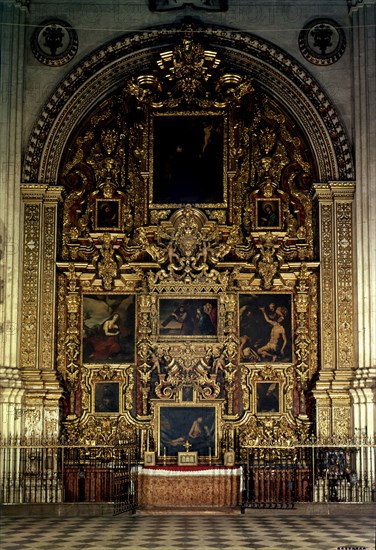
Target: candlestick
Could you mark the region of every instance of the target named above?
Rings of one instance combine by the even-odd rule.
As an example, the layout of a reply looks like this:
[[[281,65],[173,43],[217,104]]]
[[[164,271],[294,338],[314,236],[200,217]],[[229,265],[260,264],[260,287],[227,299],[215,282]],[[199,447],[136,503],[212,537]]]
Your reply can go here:
[[[164,447],[164,464],[166,464],[166,447]]]

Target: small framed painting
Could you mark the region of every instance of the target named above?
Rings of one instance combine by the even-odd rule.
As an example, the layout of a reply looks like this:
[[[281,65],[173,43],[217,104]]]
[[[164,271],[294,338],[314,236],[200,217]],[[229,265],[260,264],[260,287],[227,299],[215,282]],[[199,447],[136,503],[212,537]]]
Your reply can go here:
[[[95,386],[94,413],[119,413],[119,392],[120,386],[119,382],[96,382]]]
[[[280,412],[280,385],[278,381],[270,381],[266,382],[256,382],[256,414],[274,414]]]
[[[144,466],[155,466],[156,462],[156,459],[155,452],[149,451],[145,451],[144,454]]]
[[[135,296],[120,294],[92,294],[83,296],[83,305],[82,309],[83,327],[82,357],[85,364],[101,364],[126,363],[134,361],[135,333]]]
[[[198,453],[196,452],[178,452],[178,465],[183,466],[194,466],[198,464]]]
[[[292,294],[261,293],[259,294],[243,294],[239,296],[239,320],[240,342],[240,361],[245,362],[255,362],[289,363],[293,361],[292,336]]]
[[[95,231],[99,230],[104,231],[108,230],[115,231],[121,231],[121,203],[120,199],[97,199],[95,205]]]
[[[280,199],[256,199],[256,230],[266,230],[264,229],[278,230],[282,229],[281,220],[281,203]]]

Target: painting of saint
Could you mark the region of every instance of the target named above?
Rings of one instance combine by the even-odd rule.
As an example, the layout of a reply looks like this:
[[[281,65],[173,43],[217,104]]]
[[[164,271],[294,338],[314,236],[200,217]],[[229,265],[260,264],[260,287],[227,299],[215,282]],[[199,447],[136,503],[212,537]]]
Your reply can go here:
[[[96,201],[95,230],[105,230],[109,229],[116,230],[120,230],[120,208],[121,204],[118,199],[97,199]]]
[[[239,301],[240,358],[244,362],[292,362],[292,330],[291,307],[291,294],[259,294],[257,295],[241,295]]]
[[[256,394],[257,403],[256,404],[256,413],[276,413],[280,412],[279,395],[279,382],[258,382],[256,385],[257,389]]]
[[[175,336],[181,336],[216,337],[217,333],[217,299],[186,299],[180,300],[165,298],[160,300],[159,319],[159,335],[168,337]]]
[[[152,202],[156,204],[216,204],[224,202],[223,151],[223,118],[219,116],[158,116],[154,117],[153,176]]]
[[[117,295],[108,294],[104,295],[84,295],[83,300],[83,363],[113,363],[132,362],[134,358],[135,324],[135,300],[134,295]]]
[[[119,412],[119,382],[100,382],[95,384],[95,413],[114,413]]]
[[[280,214],[280,199],[271,199],[267,200],[261,199],[257,199],[257,228],[281,229]]]
[[[215,426],[215,407],[190,407],[160,407],[160,455],[164,454],[165,449],[167,456],[177,456],[177,453],[185,450],[184,444],[187,442],[192,446],[188,450],[198,452],[200,456],[208,456],[215,451],[216,447]]]

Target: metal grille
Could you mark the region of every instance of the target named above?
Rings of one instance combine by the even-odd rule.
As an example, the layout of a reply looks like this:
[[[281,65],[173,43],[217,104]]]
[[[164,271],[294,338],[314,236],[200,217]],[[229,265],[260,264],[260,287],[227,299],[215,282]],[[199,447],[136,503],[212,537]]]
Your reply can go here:
[[[245,459],[244,467],[244,490],[243,507],[287,507],[293,507],[296,502],[344,502],[365,503],[374,502],[376,498],[375,477],[375,443],[358,441],[339,445],[332,442],[298,446],[275,446],[271,447],[261,446],[249,447],[242,450],[242,455]]]
[[[114,446],[82,445],[61,445],[50,442],[29,442],[11,439],[6,441],[0,441],[0,497],[2,503],[16,504],[21,503],[112,502],[116,514],[129,510],[134,511],[137,507],[139,447],[120,443]],[[345,502],[368,503],[376,501],[375,472],[375,443],[368,441],[353,441],[345,444],[325,443],[295,446],[257,446],[238,449],[242,459],[244,475],[243,507],[292,508],[296,502]]]
[[[106,446],[59,445],[52,442],[25,442],[13,439],[0,442],[0,495],[2,503],[18,504],[27,503],[99,502],[114,502],[114,511],[118,512],[136,508],[136,501],[138,447],[126,445]]]

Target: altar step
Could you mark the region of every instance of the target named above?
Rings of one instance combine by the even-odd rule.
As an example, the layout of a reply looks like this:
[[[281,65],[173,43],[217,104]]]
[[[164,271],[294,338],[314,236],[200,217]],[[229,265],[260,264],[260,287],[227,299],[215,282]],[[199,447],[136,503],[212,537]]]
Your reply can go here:
[[[225,516],[234,515],[239,515],[241,511],[240,507],[182,507],[178,506],[172,507],[161,507],[143,506],[137,508],[136,513],[138,515],[143,515],[147,516],[156,515],[170,516],[185,515],[227,515]]]

